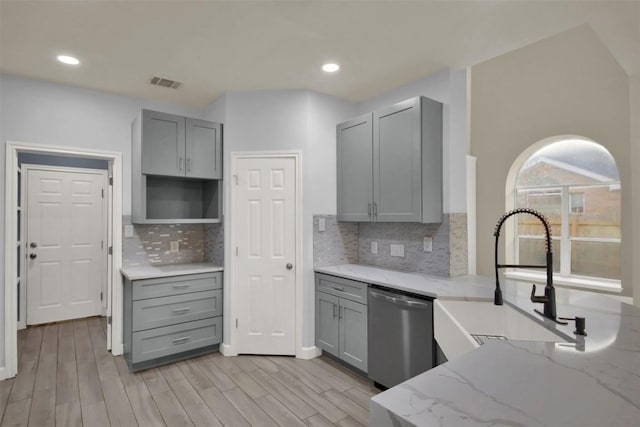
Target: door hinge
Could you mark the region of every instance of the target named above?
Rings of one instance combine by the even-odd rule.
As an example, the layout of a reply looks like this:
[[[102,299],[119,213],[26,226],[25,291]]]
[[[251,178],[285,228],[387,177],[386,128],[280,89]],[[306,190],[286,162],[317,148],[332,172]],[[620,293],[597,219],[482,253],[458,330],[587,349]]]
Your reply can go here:
[[[236,256],[239,256],[239,247],[236,247],[236,251],[234,252],[236,252]]]
[[[100,301],[103,301],[103,293],[101,290],[100,295]]]
[[[104,242],[105,241],[101,240],[101,249],[105,248],[104,247]]]
[[[113,178],[111,175],[108,180],[110,186],[111,185],[112,187],[113,183]]]
[[[114,247],[110,246],[108,248],[108,253],[109,255],[113,255],[113,248]]]
[[[107,316],[107,324],[110,324],[108,325],[112,324],[112,316]]]
[[[238,328],[238,320],[236,317],[235,321],[236,325],[236,328]]]
[[[101,189],[101,196],[104,200],[104,189]]]
[[[235,181],[235,182],[236,187],[239,183],[239,179],[238,174],[234,174],[233,176]]]

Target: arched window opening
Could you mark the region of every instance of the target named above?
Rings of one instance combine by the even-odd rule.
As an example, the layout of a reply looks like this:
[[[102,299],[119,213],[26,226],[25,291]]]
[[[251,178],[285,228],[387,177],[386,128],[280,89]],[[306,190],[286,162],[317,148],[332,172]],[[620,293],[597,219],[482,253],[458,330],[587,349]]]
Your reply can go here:
[[[619,282],[621,275],[621,189],[619,173],[614,159],[604,147],[592,141],[581,139],[564,139],[545,146],[526,159],[518,172],[515,184],[515,207],[524,207],[538,210],[546,216],[552,228],[552,246],[554,261],[554,276],[561,278],[585,278]],[[544,231],[540,222],[527,215],[520,215],[516,224],[514,247],[516,262],[520,264],[545,264]]]

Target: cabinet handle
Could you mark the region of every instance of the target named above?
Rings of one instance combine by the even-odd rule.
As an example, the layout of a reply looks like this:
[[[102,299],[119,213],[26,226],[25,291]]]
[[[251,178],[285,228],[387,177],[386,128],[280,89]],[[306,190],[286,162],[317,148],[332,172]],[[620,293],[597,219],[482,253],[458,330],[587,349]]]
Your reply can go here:
[[[370,201],[368,204],[368,216],[371,216],[372,214],[372,204]]]
[[[187,172],[190,172],[191,170],[191,159],[189,158],[187,158]]]
[[[172,342],[175,344],[179,344],[187,341],[192,337],[188,336],[184,336],[186,337],[177,338],[172,340]]]
[[[179,170],[182,171],[183,169],[183,157],[181,156],[180,155],[178,163],[179,165]]]
[[[333,318],[336,318],[337,317],[336,308],[337,308],[336,304],[333,304]]]
[[[377,217],[378,211],[377,204],[375,201],[373,204],[373,213],[374,217]]]
[[[173,287],[175,289],[184,289],[189,287],[191,285],[188,283],[186,284],[174,284]]]
[[[333,290],[337,291],[344,292],[344,288],[338,287],[332,287]]]
[[[190,307],[184,307],[186,308],[173,309],[172,312],[175,313],[181,313],[186,312],[190,310]]]
[[[338,309],[339,317],[339,319],[342,319],[343,315],[343,311],[344,307],[340,306]]]

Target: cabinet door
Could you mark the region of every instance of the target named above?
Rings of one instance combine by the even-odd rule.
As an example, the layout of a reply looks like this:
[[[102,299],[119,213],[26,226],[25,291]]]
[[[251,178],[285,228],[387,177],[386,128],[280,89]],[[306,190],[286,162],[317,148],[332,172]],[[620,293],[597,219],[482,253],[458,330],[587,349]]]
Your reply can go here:
[[[186,118],[186,175],[190,177],[206,179],[222,179],[222,148],[221,125],[217,123],[201,120]]]
[[[337,220],[342,221],[359,221],[364,222],[372,220],[372,201],[373,190],[372,181],[373,175],[372,114],[366,114],[356,119],[337,125]]]
[[[368,359],[367,355],[368,349],[367,344],[368,340],[367,333],[367,306],[365,305],[342,299],[340,299],[340,305],[339,314],[340,322],[339,326],[340,332],[340,352],[339,357],[344,361],[367,373],[368,363]]]
[[[151,175],[180,176],[185,176],[185,117],[158,112],[143,110],[142,117],[142,173]]]
[[[316,292],[316,345],[325,351],[335,356],[339,356],[339,321],[338,317],[339,305],[339,298],[331,295],[320,292]]]
[[[387,222],[422,222],[421,173],[421,131],[420,98],[416,97],[399,103],[374,113],[374,128],[373,133],[374,149],[373,153],[374,175],[373,189],[375,206],[374,215],[376,221]]]

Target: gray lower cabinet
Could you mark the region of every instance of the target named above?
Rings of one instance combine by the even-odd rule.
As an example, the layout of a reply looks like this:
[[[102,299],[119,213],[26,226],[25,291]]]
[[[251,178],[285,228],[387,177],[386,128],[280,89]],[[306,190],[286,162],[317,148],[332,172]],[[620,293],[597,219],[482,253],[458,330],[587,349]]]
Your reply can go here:
[[[390,106],[341,124],[337,125],[337,199],[338,221],[379,222],[413,222],[438,223],[442,220],[442,103],[423,97],[416,97]]]
[[[125,279],[124,298],[124,355],[131,372],[153,367],[217,350],[222,338],[222,272],[217,272],[138,280]]]
[[[322,274],[316,274],[316,345],[324,351],[366,373],[367,369],[367,305],[362,303],[357,295],[362,294],[366,295],[367,285],[363,283],[330,276]]]

